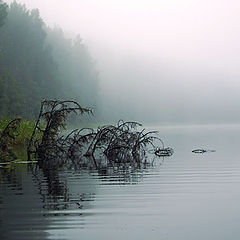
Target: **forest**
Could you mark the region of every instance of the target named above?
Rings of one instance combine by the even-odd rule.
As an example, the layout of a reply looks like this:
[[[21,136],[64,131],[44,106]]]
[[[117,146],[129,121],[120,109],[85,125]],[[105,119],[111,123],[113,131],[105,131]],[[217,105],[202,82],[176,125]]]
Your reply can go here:
[[[34,119],[38,115],[41,100],[49,98],[54,99],[71,99],[80,102],[83,106],[87,106],[93,109],[97,112],[98,93],[99,85],[98,73],[95,67],[94,61],[89,54],[87,47],[79,36],[74,39],[70,39],[66,38],[63,31],[59,27],[49,28],[41,18],[38,9],[28,10],[25,5],[14,2],[8,5],[4,1],[0,0],[0,114],[1,118],[12,118],[18,116],[28,119]]]
[[[66,129],[66,120],[70,117],[73,123],[73,113],[90,113],[95,115],[95,122],[98,109],[97,102],[99,102],[99,81],[94,62],[89,53],[87,47],[78,35],[75,39],[67,39],[61,29],[56,27],[53,29],[47,26],[41,18],[38,9],[28,10],[25,5],[20,4],[15,1],[9,5],[0,0],[0,132],[0,159],[4,161],[14,160],[19,158],[18,154],[14,154],[15,146],[20,145],[27,150],[28,160],[47,159],[51,156],[56,160],[61,152],[60,159],[69,157],[72,161],[76,154],[79,161],[79,156],[86,157],[91,157],[97,169],[99,164],[96,160],[94,154],[99,151],[105,154],[110,162],[136,162],[140,164],[145,158],[147,144],[152,146],[154,155],[172,155],[172,149],[160,149],[152,143],[156,140],[162,145],[162,140],[156,136],[157,132],[136,131],[136,127],[142,125],[136,122],[120,120],[117,125],[107,125],[94,129],[76,129],[65,138],[59,134],[61,130]]]

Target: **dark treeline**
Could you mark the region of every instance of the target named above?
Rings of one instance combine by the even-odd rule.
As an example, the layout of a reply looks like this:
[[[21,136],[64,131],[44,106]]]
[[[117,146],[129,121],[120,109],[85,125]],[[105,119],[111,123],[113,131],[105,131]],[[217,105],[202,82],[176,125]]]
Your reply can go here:
[[[0,0],[0,117],[10,117],[20,115],[27,118],[31,118],[36,116],[39,110],[39,104],[43,98],[50,98],[73,99],[90,108],[97,109],[96,104],[98,100],[98,79],[93,60],[91,58],[86,47],[82,42],[79,36],[74,40],[66,39],[61,29],[57,28],[52,29],[46,26],[41,18],[37,9],[29,11],[24,5],[14,2],[8,6],[7,4]]]

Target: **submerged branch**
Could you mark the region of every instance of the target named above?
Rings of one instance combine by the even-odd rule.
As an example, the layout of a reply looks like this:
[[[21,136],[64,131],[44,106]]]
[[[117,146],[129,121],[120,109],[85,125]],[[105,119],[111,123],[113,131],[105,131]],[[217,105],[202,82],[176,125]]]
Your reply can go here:
[[[42,101],[37,120],[31,136],[27,145],[27,151],[28,161],[33,159],[41,162],[50,163],[58,162],[58,166],[63,165],[67,162],[74,164],[80,164],[91,163],[93,167],[98,168],[103,164],[111,165],[120,164],[137,164],[146,163],[148,154],[151,153],[155,156],[169,156],[173,154],[172,148],[165,148],[162,140],[159,136],[158,131],[147,131],[141,127],[143,125],[137,122],[119,120],[116,125],[106,125],[95,129],[89,128],[75,129],[65,136],[60,134],[61,129],[65,129],[68,116],[72,113],[79,114],[93,114],[91,109],[81,107],[77,102],[73,101],[47,100]],[[3,132],[0,139],[0,146],[3,150],[3,136],[13,137],[8,129],[14,129],[14,126],[20,123],[20,120],[15,119]],[[149,151],[150,147],[153,150]]]

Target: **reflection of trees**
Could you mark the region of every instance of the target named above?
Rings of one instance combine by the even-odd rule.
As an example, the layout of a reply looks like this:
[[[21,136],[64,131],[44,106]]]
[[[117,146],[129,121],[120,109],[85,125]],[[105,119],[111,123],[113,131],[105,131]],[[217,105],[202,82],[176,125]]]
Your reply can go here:
[[[64,164],[58,161],[42,161],[36,165],[28,165],[26,170],[31,172],[33,177],[33,181],[37,190],[41,197],[42,207],[47,210],[65,210],[84,209],[90,207],[90,202],[94,201],[96,193],[96,188],[97,182],[92,184],[95,187],[84,189],[79,187],[84,185],[84,179],[80,178],[76,178],[76,176],[81,176],[83,172],[87,174],[88,181],[96,181],[100,180],[102,184],[113,185],[118,185],[137,184],[142,181],[143,177],[154,167],[152,164],[144,163],[140,165],[138,164],[134,165],[130,164],[104,164],[95,169],[92,163],[88,161],[84,162],[84,160],[79,160],[79,162],[75,161],[64,161]],[[12,190],[18,190],[22,191],[22,176],[19,176],[19,173],[16,173],[16,168],[11,169],[7,168],[5,169],[1,169],[0,174],[1,183],[8,186]],[[93,177],[92,174],[96,174],[96,177]],[[74,190],[72,186],[75,186]]]
[[[106,168],[98,170],[99,179],[106,184],[111,185],[118,185],[137,184],[137,183],[142,181],[143,176],[145,172],[144,168],[137,166],[139,167],[134,168],[130,166],[118,166],[116,167]]]
[[[119,185],[136,184],[142,181],[143,178],[153,165],[145,163],[140,165],[136,163],[136,166],[129,164],[102,165],[96,170],[92,164],[87,165],[88,160],[84,165],[86,170],[83,170],[83,165],[79,166],[76,162],[71,161],[67,162],[63,165],[58,163],[58,161],[54,162],[50,161],[42,161],[32,170],[33,176],[43,203],[43,208],[49,210],[63,210],[86,209],[91,207],[90,202],[94,201],[96,193],[97,182],[93,182],[100,180],[102,184],[113,185]],[[91,188],[88,187],[83,189],[85,179],[77,176],[82,176],[83,172],[87,174],[85,177],[87,178],[86,187],[92,180]],[[78,161],[83,164],[83,159]],[[92,174],[96,175],[96,177],[91,176]],[[61,212],[61,214],[66,214],[68,213]]]
[[[82,209],[86,202],[90,202],[93,201],[95,193],[87,193],[79,191],[74,193],[70,188],[68,181],[74,174],[74,170],[70,168],[70,169],[62,166],[58,166],[56,162],[53,166],[50,162],[42,162],[37,165],[33,171],[33,175],[38,187],[39,193],[41,195],[43,204],[43,208],[49,210],[57,210]]]
[[[12,190],[22,190],[22,186],[21,177],[17,175],[16,170],[15,168],[0,168],[0,185],[2,189],[5,185],[6,186]]]
[[[137,184],[143,180],[143,177],[155,166],[151,163],[142,163],[141,165],[137,165],[125,164],[124,165],[120,164],[116,164],[113,166],[109,167],[105,167],[98,169],[98,171],[99,179],[105,183],[105,184],[112,185],[120,185]],[[161,165],[163,163],[164,159],[165,158],[161,158],[160,162],[156,163]]]
[[[27,233],[33,237],[28,239],[46,239],[45,235],[40,238],[34,235],[34,231],[47,230],[53,226],[58,227],[59,222],[61,224],[60,229],[65,228],[61,223],[65,221],[68,217],[77,217],[73,220],[81,220],[80,224],[84,225],[86,216],[90,213],[83,210],[89,210],[94,208],[93,202],[98,194],[98,187],[101,185],[128,185],[140,183],[152,168],[155,168],[150,164],[145,164],[134,166],[127,164],[116,164],[113,166],[104,165],[94,170],[92,165],[86,166],[85,170],[81,167],[76,168],[72,161],[63,165],[57,162],[47,161],[43,161],[36,165],[28,165],[22,172],[17,168],[0,170],[0,177],[2,186],[10,189],[4,192],[1,186],[0,191],[0,207],[4,206],[4,215],[0,214],[0,224],[5,225],[4,229],[7,234],[17,228],[24,235],[26,229],[33,226],[33,232],[32,230]],[[9,201],[8,196],[16,193],[23,196],[11,197]],[[0,240],[5,238],[0,232]],[[66,228],[71,227],[71,222],[68,226],[66,221]],[[15,236],[11,235],[13,240]],[[19,224],[19,217],[21,220]]]
[[[19,165],[11,168],[0,168],[0,239],[47,239],[48,234],[42,230],[47,228],[49,225],[49,220],[43,216],[41,212],[36,210],[41,210],[42,206],[37,195],[37,199],[34,187],[35,187],[31,179],[31,174],[29,174],[31,169],[31,165]]]

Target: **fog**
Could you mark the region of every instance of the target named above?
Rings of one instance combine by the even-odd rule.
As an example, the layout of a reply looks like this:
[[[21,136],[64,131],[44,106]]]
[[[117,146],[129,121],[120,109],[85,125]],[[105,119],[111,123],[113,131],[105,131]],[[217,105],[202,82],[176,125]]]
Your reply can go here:
[[[50,26],[59,25],[69,37],[79,34],[88,47],[99,71],[101,103],[100,109],[103,121],[114,120],[121,118],[151,123],[238,123],[240,119],[239,109],[240,105],[239,89],[240,63],[239,58],[240,54],[239,1],[231,0],[226,1],[208,0],[197,1],[193,0],[97,0],[18,0],[29,8],[38,8],[43,19]]]

